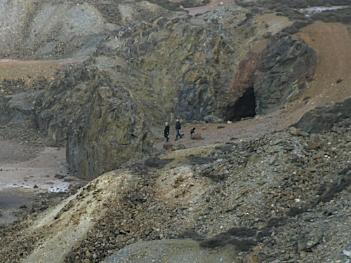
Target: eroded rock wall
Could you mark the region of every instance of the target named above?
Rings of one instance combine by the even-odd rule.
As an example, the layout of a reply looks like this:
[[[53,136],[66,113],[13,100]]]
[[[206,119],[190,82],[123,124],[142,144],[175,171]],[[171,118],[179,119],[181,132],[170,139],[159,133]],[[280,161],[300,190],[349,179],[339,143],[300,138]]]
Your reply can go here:
[[[278,109],[285,104],[295,99],[299,94],[302,89],[306,88],[308,82],[312,80],[314,73],[315,66],[317,61],[317,56],[314,50],[301,40],[295,37],[288,35],[289,36],[284,36],[272,42],[263,53],[261,62],[255,74],[254,86],[256,102],[256,110],[258,114],[268,113]]]
[[[14,23],[18,28],[12,32],[18,35],[4,35],[7,40],[21,36],[18,46],[4,46],[4,50],[16,56],[22,53],[42,58],[48,55],[61,57],[72,56],[71,61],[61,62],[64,69],[54,77],[46,78],[41,84],[32,111],[35,125],[47,136],[51,145],[63,145],[67,142],[67,159],[71,170],[82,176],[93,177],[151,152],[151,142],[160,135],[164,121],[172,122],[177,117],[187,120],[240,120],[240,118],[274,110],[284,104],[302,88],[312,73],[314,54],[304,43],[292,37],[279,37],[263,52],[251,52],[253,44],[268,36],[272,26],[256,21],[255,15],[259,15],[236,5],[193,17],[181,11],[146,2],[112,2],[98,3],[92,0],[85,3],[78,1],[51,3],[41,1],[16,4],[3,0],[3,10],[9,8],[10,12],[18,12],[18,19]],[[89,56],[84,62],[78,59],[82,55]],[[44,22],[48,16],[53,17],[48,23]],[[284,28],[285,19],[279,27]]]
[[[237,59],[243,56],[245,45],[238,41],[234,42],[234,33],[237,32],[236,38],[251,38],[253,35],[245,36],[248,32],[235,29],[231,23],[238,23],[246,18],[238,10],[230,10],[225,21],[226,27],[221,23],[208,23],[204,18],[194,19],[183,14],[171,15],[152,20],[148,23],[137,21],[117,31],[105,42],[99,46],[99,51],[95,53],[90,60],[83,64],[69,67],[65,72],[57,75],[55,80],[48,82],[48,87],[36,102],[36,122],[39,129],[46,133],[53,144],[61,144],[67,139],[67,158],[71,169],[82,176],[97,176],[104,172],[116,168],[123,163],[138,158],[151,151],[151,142],[157,134],[164,121],[171,121],[178,117],[188,120],[201,120],[210,115],[221,116],[222,110],[231,100],[226,94],[232,92],[230,85]],[[217,15],[212,19],[221,19]]]
[[[349,98],[344,101],[330,106],[319,107],[311,111],[306,113],[295,126],[307,132],[316,133],[330,131],[335,124],[343,121],[346,119],[351,118],[351,99]]]

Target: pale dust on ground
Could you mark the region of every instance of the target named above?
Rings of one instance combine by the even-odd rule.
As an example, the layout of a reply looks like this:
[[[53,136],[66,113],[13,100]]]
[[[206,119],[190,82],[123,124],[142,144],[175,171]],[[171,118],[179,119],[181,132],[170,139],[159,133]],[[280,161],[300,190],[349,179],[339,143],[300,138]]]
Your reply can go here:
[[[15,214],[21,206],[30,206],[31,202],[41,193],[56,192],[65,192],[71,187],[77,185],[82,184],[82,181],[73,176],[69,176],[66,165],[65,154],[65,148],[60,148],[36,146],[25,144],[21,144],[17,142],[9,140],[0,141],[0,225],[13,222],[16,218]]]

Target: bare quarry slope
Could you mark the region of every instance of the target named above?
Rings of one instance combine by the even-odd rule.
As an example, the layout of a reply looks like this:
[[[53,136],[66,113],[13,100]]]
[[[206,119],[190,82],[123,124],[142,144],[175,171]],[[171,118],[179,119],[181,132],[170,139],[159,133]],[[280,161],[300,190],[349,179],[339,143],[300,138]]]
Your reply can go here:
[[[323,16],[324,23],[295,9],[292,2],[254,1],[223,2],[211,1],[202,6],[196,2],[96,1],[14,1],[0,0],[0,75],[2,91],[0,95],[0,121],[5,130],[13,131],[35,129],[44,136],[43,145],[66,146],[66,156],[71,173],[87,178],[98,177],[58,204],[31,211],[25,218],[0,230],[0,261],[8,263],[26,262],[174,262],[346,262],[351,253],[350,233],[351,87],[351,34],[344,10],[334,10],[331,16]],[[163,148],[162,128],[164,120],[172,123],[177,116],[183,119],[186,137]],[[203,139],[193,141],[187,136],[191,127],[196,127]],[[12,177],[0,170],[0,176]],[[182,9],[183,4],[194,7]]]
[[[293,131],[276,133],[245,142],[218,145],[176,151],[144,162],[137,163],[126,169],[112,172],[97,179],[57,206],[29,218],[21,223],[1,232],[1,240],[9,245],[0,249],[0,255],[4,262],[47,262],[100,262],[108,255],[138,241],[177,239],[180,246],[182,238],[193,239],[195,243],[176,254],[187,259],[190,252],[199,257],[203,253],[217,254],[228,262],[270,262],[274,260],[302,262],[331,262],[348,258],[342,253],[349,247],[350,207],[350,124],[350,119],[335,125],[332,130],[321,134],[310,135]],[[142,242],[137,250],[132,249],[115,256],[125,262],[136,262],[132,259],[136,257],[143,261],[143,246]],[[150,255],[158,260],[163,257],[155,251]],[[112,258],[105,262],[121,262]],[[169,252],[162,256],[173,255]]]

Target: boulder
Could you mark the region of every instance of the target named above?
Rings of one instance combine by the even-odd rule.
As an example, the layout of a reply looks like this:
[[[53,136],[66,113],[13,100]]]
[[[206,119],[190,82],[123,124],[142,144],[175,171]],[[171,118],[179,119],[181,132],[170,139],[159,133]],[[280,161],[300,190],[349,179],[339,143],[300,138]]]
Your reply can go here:
[[[40,94],[40,91],[26,91],[28,92],[23,92],[11,95],[5,96],[0,96],[0,121],[3,123],[7,123],[12,122],[10,123],[24,124],[31,121],[33,117],[34,113],[34,103],[36,99]]]
[[[313,133],[318,133],[327,131],[331,129],[335,124],[340,122],[348,118],[351,118],[351,97],[342,102],[336,103],[334,105],[323,107],[319,107],[306,113],[300,120],[296,125],[296,127],[306,132]]]

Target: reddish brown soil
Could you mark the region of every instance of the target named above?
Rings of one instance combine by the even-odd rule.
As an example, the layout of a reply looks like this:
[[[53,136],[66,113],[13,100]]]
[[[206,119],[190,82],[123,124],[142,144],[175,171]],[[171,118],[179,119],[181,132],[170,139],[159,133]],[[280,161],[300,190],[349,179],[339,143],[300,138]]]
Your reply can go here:
[[[310,88],[305,91],[304,96],[311,98],[311,103],[318,105],[322,105],[344,100],[346,98],[351,96],[351,35],[346,25],[335,23],[331,23],[315,22],[315,23],[302,29],[298,36],[300,37],[315,50],[318,56],[318,62],[315,74],[314,79],[310,84]]]
[[[297,34],[316,51],[318,58],[316,70],[313,81],[308,84],[308,88],[302,91],[298,99],[285,106],[284,108],[271,114],[230,124],[186,124],[182,132],[186,135],[182,139],[176,142],[174,140],[176,134],[171,132],[171,143],[176,144],[182,144],[188,148],[243,139],[257,137],[279,130],[285,129],[294,124],[307,112],[316,107],[331,104],[342,101],[351,96],[351,35],[346,26],[344,24],[316,22],[304,28]],[[190,128],[195,127],[197,132],[201,134],[202,140],[190,140]],[[157,148],[161,149],[164,141],[160,138],[156,145]]]

